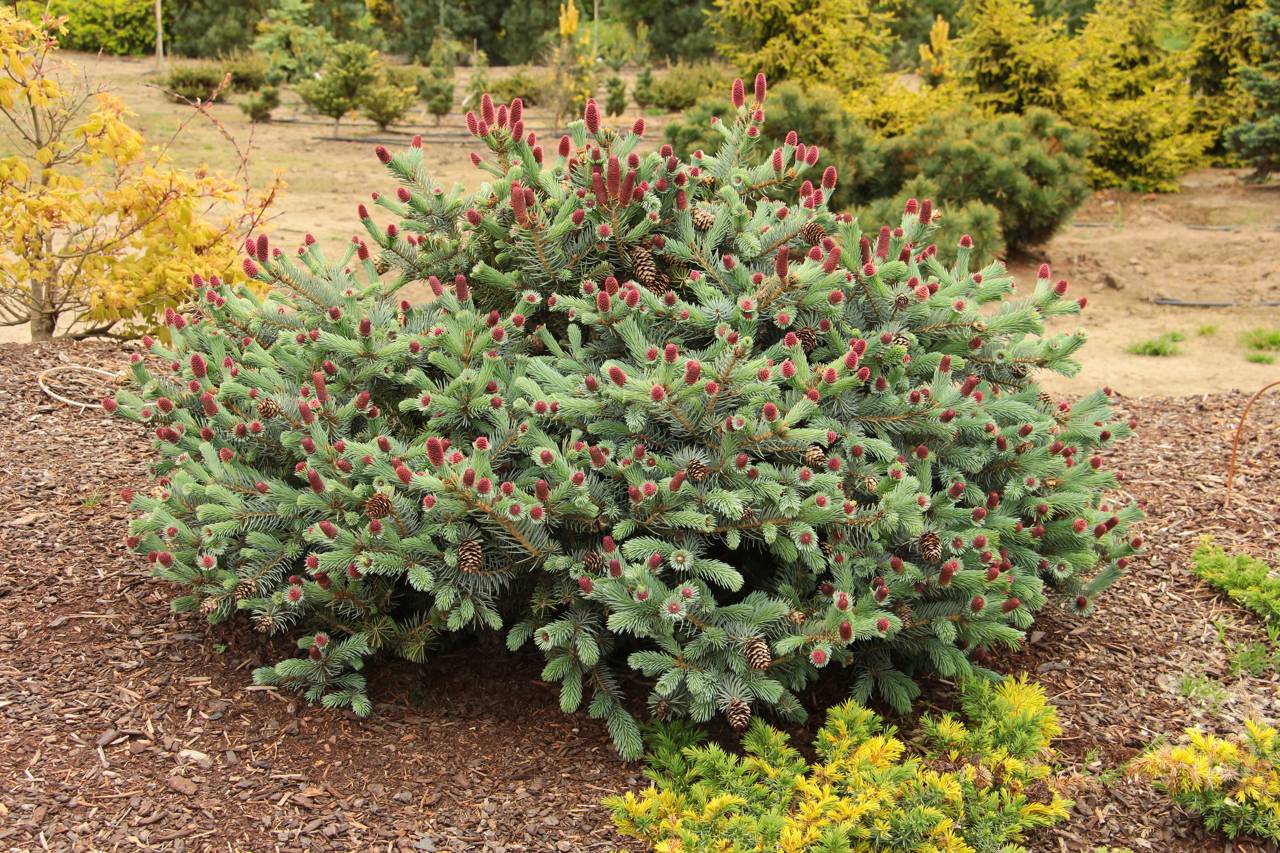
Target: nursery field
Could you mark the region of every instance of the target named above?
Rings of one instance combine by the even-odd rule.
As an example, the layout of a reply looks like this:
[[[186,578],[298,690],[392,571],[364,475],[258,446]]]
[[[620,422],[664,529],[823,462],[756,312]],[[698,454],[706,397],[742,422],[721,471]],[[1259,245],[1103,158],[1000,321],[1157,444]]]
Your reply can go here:
[[[146,488],[147,438],[127,424],[50,402],[35,385],[38,372],[65,361],[117,369],[128,351],[100,343],[0,346],[0,548],[6,568],[0,575],[0,818],[0,847],[17,850],[389,849],[514,851],[631,849],[611,829],[600,798],[642,784],[639,766],[619,761],[600,722],[559,713],[536,651],[512,657],[495,653],[496,639],[461,646],[422,665],[381,666],[371,679],[375,714],[368,721],[306,705],[293,695],[249,686],[249,671],[285,650],[267,647],[245,624],[213,630],[198,616],[170,616],[166,591],[120,541],[128,514],[118,495],[123,488]],[[1230,433],[1245,401],[1241,394],[1216,394],[1119,400],[1121,409],[1139,420],[1138,436],[1114,455],[1128,490],[1149,515],[1142,528],[1150,544],[1087,619],[1044,610],[1024,652],[1001,656],[996,669],[1030,673],[1042,683],[1061,714],[1061,778],[1075,804],[1072,819],[1032,840],[1032,851],[1081,851],[1103,844],[1152,851],[1257,850],[1241,842],[1226,848],[1144,782],[1129,781],[1118,768],[1154,739],[1194,724],[1230,730],[1247,717],[1273,718],[1279,711],[1276,677],[1229,676],[1229,647],[1265,637],[1257,621],[1191,576],[1187,563],[1200,535],[1210,534],[1226,547],[1262,557],[1280,548],[1280,498],[1273,481],[1280,464],[1280,395],[1260,400],[1242,445],[1239,483],[1230,510],[1221,508]],[[937,681],[927,689],[925,706],[949,703],[950,686]],[[840,675],[834,672],[813,694],[838,695]]]
[[[1081,356],[1085,367],[1077,378],[1045,377],[1051,391],[1080,393],[1106,383],[1129,394],[1171,394],[1256,389],[1275,375],[1273,365],[1249,362],[1238,336],[1249,329],[1280,326],[1280,186],[1245,186],[1231,170],[1205,169],[1186,176],[1181,193],[1156,195],[1108,191],[1097,193],[1049,244],[1008,260],[1019,281],[1030,283],[1039,264],[1046,261],[1091,303],[1083,317],[1060,324],[1063,329],[1084,325],[1091,339]],[[272,124],[252,125],[234,104],[214,105],[210,112],[241,142],[250,142],[252,177],[260,185],[279,169],[288,185],[274,209],[270,230],[277,244],[298,245],[308,232],[334,248],[361,230],[354,208],[359,200],[392,187],[372,151],[375,144],[407,146],[412,134],[420,131],[437,179],[474,188],[479,174],[467,160],[476,140],[466,133],[460,112],[447,116],[438,127],[422,108],[404,127],[384,134],[360,118],[345,119],[335,137],[332,122],[303,112],[290,92]],[[163,95],[151,60],[74,55],[89,80],[121,96],[136,114],[135,124],[150,140],[166,140],[192,112]],[[236,155],[212,123],[196,118],[170,152],[179,166],[233,169]],[[1158,357],[1130,354],[1129,347],[1167,335],[1185,336],[1175,356]],[[528,110],[528,129],[548,136],[552,118],[536,108]],[[656,147],[669,116],[648,116],[648,138]],[[1155,303],[1159,299],[1234,304],[1223,307],[1174,307]],[[0,340],[26,340],[25,328],[0,328]],[[459,68],[457,89],[464,90],[470,69]],[[491,69],[491,78],[501,77],[505,69]]]

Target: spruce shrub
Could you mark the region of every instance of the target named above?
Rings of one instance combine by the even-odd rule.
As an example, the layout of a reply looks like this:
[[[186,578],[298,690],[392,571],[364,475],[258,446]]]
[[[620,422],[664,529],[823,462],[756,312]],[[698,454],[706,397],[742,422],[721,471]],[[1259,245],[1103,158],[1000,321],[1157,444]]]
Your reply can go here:
[[[379,78],[381,70],[377,52],[356,42],[343,42],[334,47],[316,77],[300,82],[296,88],[299,95],[307,106],[316,113],[333,119],[336,127],[341,119],[360,105]]]
[[[916,853],[920,851],[1027,851],[1020,843],[1029,830],[1053,825],[1067,818],[1072,804],[1055,791],[1051,777],[1051,739],[1060,733],[1056,712],[1038,685],[1010,678],[1000,684],[972,680],[962,687],[962,717],[951,713],[922,719],[918,738],[908,742],[873,712],[850,701],[830,709],[813,745],[816,758],[810,763],[780,732],[757,720],[744,738],[745,757],[733,756],[716,745],[703,745],[702,733],[681,723],[658,727],[653,735],[646,774],[654,783],[638,796],[632,793],[606,799],[619,832],[662,850],[731,850],[828,851],[873,850],[879,853]]]
[[[852,218],[828,210],[837,170],[812,173],[813,147],[784,144],[756,163],[766,86],[758,77],[753,99],[737,80],[721,147],[690,163],[666,149],[639,155],[643,121],[622,132],[602,127],[595,101],[550,149],[524,130],[523,104],[483,102],[466,122],[487,153],[474,159],[489,179],[474,196],[435,184],[421,148],[376,152],[400,186],[376,197],[383,224],[361,205],[366,236],[330,257],[310,238],[298,253],[251,240],[244,269],[257,288],[198,281],[199,317],[170,313],[165,336],[133,360],[133,383],[104,405],[155,435],[160,491],[136,494],[129,542],[164,578],[186,588],[174,605],[222,622],[242,613],[261,631],[296,637],[302,655],[256,671],[256,681],[303,690],[309,699],[370,712],[361,664],[382,651],[418,660],[453,633],[505,629],[512,650],[532,641],[547,658],[544,678],[561,682],[560,707],[603,718],[624,756],[641,753],[639,727],[624,706],[617,668],[630,667],[649,685],[653,713],[746,725],[754,712],[803,719],[797,692],[834,663],[847,668],[852,697],[908,709],[920,674],[973,675],[990,647],[1017,646],[1054,588],[1080,613],[1121,573],[1136,545],[1124,532],[1141,513],[1103,496],[1117,482],[1101,451],[1131,433],[1101,392],[1058,403],[1035,385],[1036,370],[1075,373],[1083,333],[1043,335],[1044,322],[1082,309],[1045,267],[1017,299],[1000,264],[971,269],[972,241],[962,238],[953,264],[941,263],[930,240],[931,204],[912,200],[894,225],[864,233]],[[425,282],[436,298],[416,306],[398,295],[409,282]],[[784,201],[761,192],[782,183],[795,189]]]
[[[267,85],[270,77],[274,76],[265,60],[256,54],[248,53],[241,53],[219,62],[225,72],[231,75],[230,85],[233,91],[241,93],[255,92]]]
[[[841,105],[839,92],[832,87],[820,85],[806,86],[788,81],[771,89],[769,107],[762,130],[763,140],[773,147],[783,145],[791,134],[820,151],[813,169],[817,175],[831,165],[842,178],[826,200],[832,210],[843,210],[884,194],[883,163],[880,145],[871,132]],[[679,156],[688,156],[698,150],[714,152],[724,138],[713,122],[734,119],[734,107],[720,94],[711,94],[702,98],[682,115],[670,120],[664,134]],[[757,149],[756,158],[762,160],[770,155],[770,151]],[[786,193],[790,188],[784,183],[780,189]],[[892,215],[900,213],[900,206]]]
[[[932,179],[918,176],[908,180],[895,194],[874,200],[855,209],[860,221],[873,222],[889,221],[913,198],[935,198],[932,241],[937,246],[938,258],[945,264],[954,263],[962,238],[968,237],[973,245],[971,259],[982,266],[1004,256],[1007,248],[1002,232],[1002,219],[1000,210],[985,200],[950,201],[941,199],[939,185]]]
[[[1203,537],[1193,555],[1192,569],[1194,573],[1269,624],[1280,624],[1280,581],[1267,561],[1244,554],[1229,554],[1209,537]]]

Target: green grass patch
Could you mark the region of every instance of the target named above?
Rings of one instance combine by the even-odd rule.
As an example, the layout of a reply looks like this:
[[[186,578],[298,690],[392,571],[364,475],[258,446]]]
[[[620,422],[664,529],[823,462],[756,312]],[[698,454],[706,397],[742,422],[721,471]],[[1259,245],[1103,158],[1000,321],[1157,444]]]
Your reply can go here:
[[[1228,554],[1209,537],[1204,537],[1194,553],[1192,568],[1195,574],[1268,623],[1280,623],[1280,579],[1272,575],[1272,567],[1265,561],[1245,554]]]
[[[1212,713],[1217,713],[1229,697],[1227,690],[1217,681],[1202,674],[1195,675],[1183,674],[1179,679],[1177,686],[1180,693],[1191,702],[1203,709]]]
[[[1185,335],[1180,332],[1170,332],[1155,338],[1135,343],[1127,347],[1126,351],[1134,355],[1157,357],[1170,357],[1180,354],[1180,349],[1177,344],[1185,339]]]
[[[1203,337],[1215,335],[1219,330],[1219,326],[1212,324],[1208,324],[1199,326],[1196,332],[1198,336]]]
[[[1256,351],[1247,353],[1245,357],[1248,362],[1252,363],[1269,365],[1274,364],[1276,360],[1276,355],[1269,353]]]
[[[1265,329],[1260,328],[1247,331],[1241,334],[1241,341],[1247,349],[1256,350],[1280,351],[1280,329]]]

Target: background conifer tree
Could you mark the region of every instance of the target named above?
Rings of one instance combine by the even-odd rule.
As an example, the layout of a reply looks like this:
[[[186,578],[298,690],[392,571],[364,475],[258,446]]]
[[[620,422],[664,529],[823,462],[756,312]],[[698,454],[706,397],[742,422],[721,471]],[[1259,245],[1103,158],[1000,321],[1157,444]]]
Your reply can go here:
[[[1252,179],[1263,180],[1271,174],[1280,170],[1280,0],[1267,0],[1266,6],[1253,17],[1255,38],[1258,48],[1258,62],[1240,70],[1241,85],[1253,108],[1252,117],[1227,130],[1226,141],[1229,149],[1254,169]]]

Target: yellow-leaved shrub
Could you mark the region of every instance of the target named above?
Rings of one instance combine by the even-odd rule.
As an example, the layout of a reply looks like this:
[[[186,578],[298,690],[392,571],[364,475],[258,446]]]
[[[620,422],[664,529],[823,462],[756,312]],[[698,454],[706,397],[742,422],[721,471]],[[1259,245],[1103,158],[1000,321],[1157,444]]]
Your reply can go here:
[[[1215,130],[1200,123],[1190,80],[1195,54],[1178,45],[1166,34],[1170,23],[1163,0],[1102,0],[1088,17],[1077,42],[1076,59],[1066,80],[1064,116],[1075,125],[1092,131],[1096,139],[1090,154],[1090,181],[1096,186],[1116,186],[1142,191],[1176,191],[1182,174],[1204,162],[1204,153],[1214,139]]]
[[[11,143],[0,158],[0,325],[29,325],[33,340],[45,339],[62,330],[77,334],[132,333],[150,326],[152,320],[190,296],[193,273],[232,275],[240,236],[259,221],[278,188],[278,180],[258,195],[239,182],[201,170],[191,174],[170,167],[163,153],[150,152],[143,137],[128,124],[129,112],[120,100],[108,94],[63,85],[75,75],[57,56],[59,20],[28,21],[0,8],[0,121]]]
[[[803,83],[822,83],[844,91],[873,84],[888,67],[888,60],[879,48],[888,40],[887,15],[869,0],[716,0],[716,14],[709,20],[715,32],[718,53],[738,68],[764,73],[772,83],[791,79]]]
[[[1189,728],[1180,742],[1157,747],[1134,760],[1129,768],[1137,774],[1151,779],[1185,809],[1200,816],[1209,829],[1220,831],[1231,837],[1248,835],[1280,842],[1280,736],[1274,728],[1246,720],[1244,733],[1225,739]]]
[[[1064,79],[1072,63],[1072,44],[1059,23],[1038,18],[1030,0],[970,0],[960,10],[963,32],[952,49],[955,76],[972,93],[971,102],[980,108],[1002,112],[1021,113],[1032,107],[1042,107],[1058,111],[1063,105]]]
[[[1051,739],[1060,732],[1055,711],[1039,686],[1020,678],[997,682],[970,680],[960,695],[963,718],[953,714],[922,718],[918,741],[907,742],[875,713],[851,701],[830,709],[814,745],[816,760],[809,764],[783,734],[757,720],[744,738],[745,756],[735,756],[715,745],[701,745],[698,731],[686,726],[661,726],[652,738],[647,774],[654,784],[638,795],[630,793],[606,800],[620,833],[645,841],[658,851],[753,850],[784,851],[845,851],[964,853],[1023,850],[1019,843],[1027,831],[1066,819],[1070,804],[1052,788],[1048,763]]]

